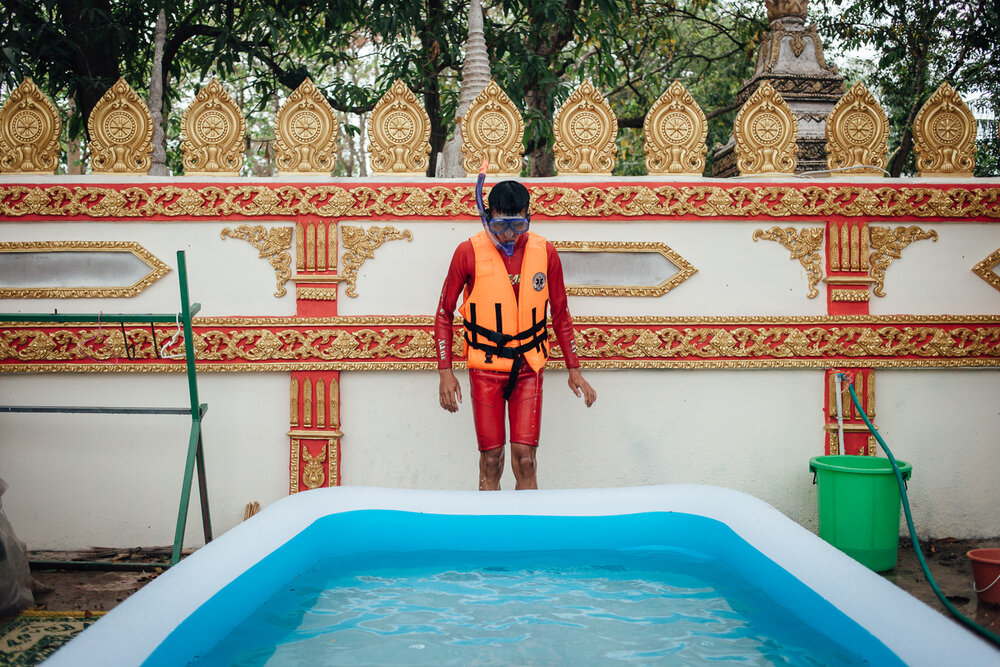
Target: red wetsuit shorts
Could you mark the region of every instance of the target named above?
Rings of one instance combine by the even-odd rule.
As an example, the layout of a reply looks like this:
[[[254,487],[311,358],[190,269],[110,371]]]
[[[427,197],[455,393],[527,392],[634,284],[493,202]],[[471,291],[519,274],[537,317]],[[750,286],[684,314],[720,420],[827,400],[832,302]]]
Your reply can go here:
[[[509,373],[474,369],[469,370],[473,415],[479,451],[487,451],[506,445],[505,412],[509,412],[511,442],[536,447],[539,441],[542,395],[542,371],[536,373],[526,364],[518,378],[511,396],[506,402],[503,397],[503,390],[509,378]]]

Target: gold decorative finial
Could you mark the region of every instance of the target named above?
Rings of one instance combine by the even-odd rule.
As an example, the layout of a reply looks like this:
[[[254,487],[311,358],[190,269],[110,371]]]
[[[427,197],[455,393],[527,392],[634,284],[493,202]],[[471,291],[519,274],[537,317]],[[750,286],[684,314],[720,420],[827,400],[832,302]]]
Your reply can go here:
[[[476,98],[463,117],[461,129],[463,140],[462,148],[463,158],[462,164],[468,176],[478,175],[483,158],[489,161],[489,174],[515,176],[520,173],[523,151],[523,140],[524,124],[520,112],[503,90],[492,80]]]
[[[925,177],[945,176],[950,177],[969,177],[973,175],[976,133],[977,129],[975,118],[960,96],[948,83],[944,81],[918,112],[914,120],[913,130],[918,176]]]
[[[55,173],[59,163],[59,139],[61,132],[61,122],[56,108],[29,77],[13,91],[0,110],[0,173]]]
[[[643,129],[645,140],[644,147],[647,171],[651,174],[659,173],[701,175],[705,167],[707,120],[702,110],[680,81],[674,81],[653,105],[646,116]]]
[[[553,149],[556,168],[559,174],[610,174],[614,165],[617,148],[615,144],[618,129],[617,118],[604,96],[594,88],[590,80],[586,80],[572,92],[567,100],[555,113],[553,130],[555,141]]]
[[[798,134],[797,120],[788,105],[767,81],[763,80],[737,114],[734,129],[735,148],[737,155],[737,165],[741,175],[774,173],[794,173],[798,151],[796,141]]]
[[[399,78],[379,101],[369,116],[368,123],[369,150],[373,175],[424,176],[428,167],[430,149],[430,121],[429,116],[412,91]]]
[[[310,79],[306,78],[279,109],[274,121],[276,164],[279,174],[292,173],[330,174],[333,170],[336,158],[338,123],[332,107]]]
[[[808,0],[765,0],[765,4],[767,11],[767,17],[769,22],[786,17],[796,17],[804,20],[807,16]]]
[[[91,167],[94,172],[136,173],[147,173],[152,165],[152,148],[153,124],[152,117],[145,103],[122,77],[105,93],[94,107],[88,120],[88,130],[91,140],[89,146],[91,157]]]
[[[860,80],[839,100],[827,118],[825,129],[826,137],[827,165],[830,170],[850,170],[837,172],[836,176],[871,175],[882,176],[886,167],[889,124],[885,113],[877,101]]]
[[[185,175],[238,176],[243,163],[244,139],[247,128],[243,113],[214,77],[210,83],[199,91],[195,99],[182,115],[181,130],[182,138],[181,147]]]

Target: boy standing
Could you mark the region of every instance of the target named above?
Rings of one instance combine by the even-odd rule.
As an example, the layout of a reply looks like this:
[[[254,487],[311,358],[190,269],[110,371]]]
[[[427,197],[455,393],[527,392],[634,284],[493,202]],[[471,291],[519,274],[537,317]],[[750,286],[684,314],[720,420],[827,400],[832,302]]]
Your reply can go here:
[[[440,406],[455,413],[462,399],[460,386],[451,368],[452,319],[459,294],[464,292],[464,301],[459,310],[463,316],[474,420],[480,454],[479,490],[498,490],[504,462],[505,410],[510,412],[512,463],[517,489],[537,489],[536,458],[541,415],[542,373],[548,354],[546,310],[551,307],[553,327],[569,372],[569,388],[590,407],[596,399],[596,392],[583,377],[575,351],[572,321],[568,309],[560,260],[552,243],[529,231],[529,193],[523,185],[514,181],[499,182],[490,192],[488,211],[483,207],[481,193],[486,169],[477,182],[477,201],[485,229],[457,247],[442,290],[435,322],[435,336],[438,353]]]

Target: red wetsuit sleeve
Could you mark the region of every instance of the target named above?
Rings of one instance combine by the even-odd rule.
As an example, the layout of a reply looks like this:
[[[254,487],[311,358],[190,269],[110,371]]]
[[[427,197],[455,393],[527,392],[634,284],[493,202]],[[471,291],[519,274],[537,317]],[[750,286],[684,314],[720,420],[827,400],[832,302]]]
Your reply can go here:
[[[458,300],[467,285],[471,286],[474,279],[475,256],[471,241],[467,240],[459,245],[454,254],[442,289],[435,318],[435,342],[439,369],[452,368],[453,317]]]
[[[554,332],[561,348],[567,368],[578,368],[580,364],[576,353],[575,342],[575,337],[571,315],[568,306],[561,261],[555,248],[551,242],[547,242],[547,269],[549,285],[549,298]]]

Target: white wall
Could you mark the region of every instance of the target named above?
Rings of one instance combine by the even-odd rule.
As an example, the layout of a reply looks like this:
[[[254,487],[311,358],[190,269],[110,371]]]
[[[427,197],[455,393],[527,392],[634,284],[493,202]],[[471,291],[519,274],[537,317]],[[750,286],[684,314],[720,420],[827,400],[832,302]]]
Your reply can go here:
[[[822,371],[588,371],[584,374],[598,392],[598,401],[588,410],[566,385],[566,371],[550,370],[546,372],[541,442],[538,455],[539,484],[545,488],[583,488],[676,483],[706,483],[735,488],[756,495],[805,525],[815,525],[816,509],[807,459],[822,453]],[[469,401],[467,373],[458,373],[465,401],[456,415],[440,409],[437,397],[437,372],[404,373],[341,373],[343,414],[365,415],[364,419],[344,424],[342,479],[344,485],[374,485],[428,489],[477,489],[478,457]],[[508,460],[501,488],[515,487]]]
[[[77,549],[92,546],[162,546],[173,542],[191,419],[184,416],[44,414],[13,413],[0,415],[0,474],[10,486],[1,502],[18,535],[32,549]],[[288,493],[288,374],[202,374],[198,378],[200,401],[210,405],[202,426],[213,529],[219,535],[242,520],[247,502],[259,501],[263,507]],[[187,407],[189,399],[185,374],[85,374],[0,375],[0,405],[55,405]],[[197,487],[194,483],[184,545],[197,545],[203,542]]]
[[[0,223],[0,237],[5,241],[135,241],[171,268],[171,272],[137,295],[129,298],[19,299],[0,299],[0,312],[51,312],[56,307],[61,312],[150,312],[171,313],[179,310],[179,296],[176,251],[185,250],[189,285],[189,299],[203,305],[198,317],[253,315],[293,315],[295,311],[294,283],[286,283],[287,294],[280,298],[274,296],[277,286],[274,270],[267,260],[258,257],[258,250],[244,239],[220,238],[221,229],[234,229],[241,224],[262,225],[267,228],[292,224],[255,220],[251,222],[156,222],[72,223],[60,222]]]

